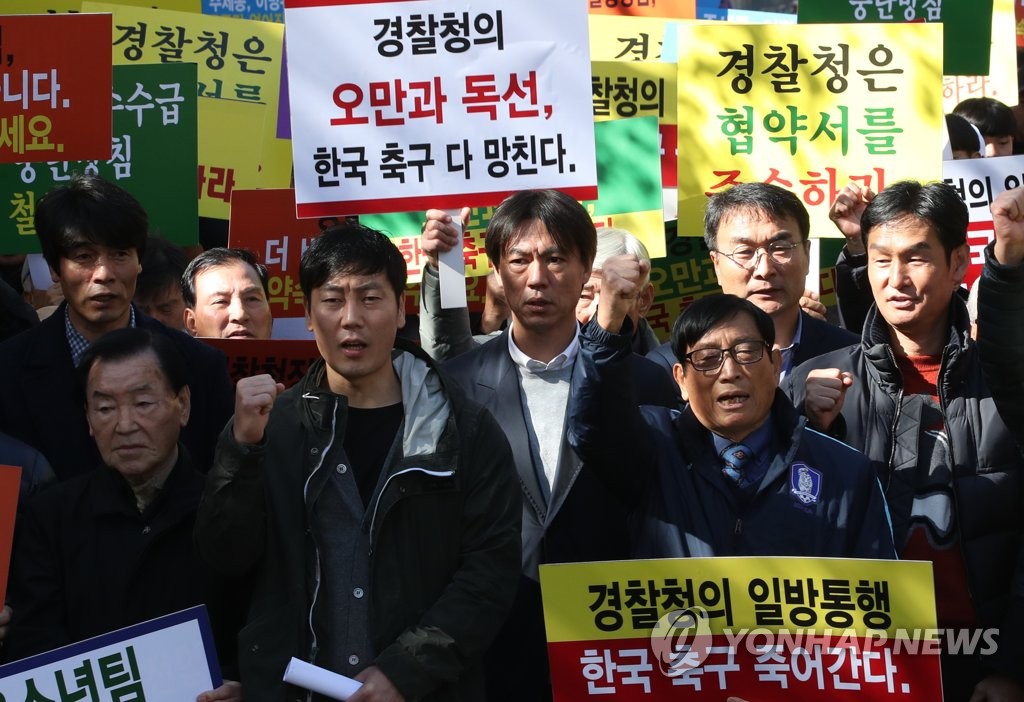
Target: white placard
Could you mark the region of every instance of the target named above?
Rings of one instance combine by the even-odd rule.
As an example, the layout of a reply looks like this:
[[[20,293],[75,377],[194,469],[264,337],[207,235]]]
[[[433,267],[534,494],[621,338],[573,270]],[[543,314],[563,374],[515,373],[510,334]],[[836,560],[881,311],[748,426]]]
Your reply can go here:
[[[11,663],[0,667],[0,698],[7,700],[46,699],[80,699],[74,693],[90,690],[82,695],[82,699],[144,699],[148,702],[180,702],[194,699],[200,694],[220,686],[222,682],[205,607],[199,606]],[[61,685],[71,697],[60,693]],[[30,693],[32,688],[38,692],[34,697]]]
[[[283,679],[287,683],[342,701],[346,700],[351,696],[361,687],[362,683],[355,680],[292,657],[286,668]]]
[[[970,265],[964,282],[969,287],[980,274],[984,261],[984,248],[995,239],[990,207],[991,201],[1002,192],[1024,185],[1024,156],[999,157],[943,161],[943,180],[955,188],[967,205],[970,217],[967,236],[970,253]]]
[[[556,188],[580,200],[597,198],[587,14],[584,2],[465,0],[370,2],[355,0],[290,0],[286,9],[287,60],[297,215],[301,218],[495,205],[511,192],[532,188]]]

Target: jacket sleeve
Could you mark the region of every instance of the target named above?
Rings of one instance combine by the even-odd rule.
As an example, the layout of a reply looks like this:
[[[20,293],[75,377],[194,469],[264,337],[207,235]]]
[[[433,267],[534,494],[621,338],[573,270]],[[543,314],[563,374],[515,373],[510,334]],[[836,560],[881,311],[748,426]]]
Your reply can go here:
[[[1006,266],[998,263],[993,256],[993,243],[985,249],[985,263],[979,287],[978,312],[978,343],[983,368],[995,403],[1005,424],[1013,433],[1018,445],[1024,448],[1024,405],[1020,402],[1024,394],[1024,265]]]
[[[620,334],[608,333],[593,318],[580,333],[580,351],[574,367],[567,422],[567,438],[584,465],[608,485],[610,489],[630,504],[641,498],[654,465],[653,444],[637,403],[630,363],[631,322],[627,317]]]
[[[420,295],[420,314],[419,331],[422,348],[436,361],[440,363],[455,357],[470,350],[476,346],[472,333],[468,309],[464,307],[445,309],[441,308],[439,272],[430,265],[423,266]]]
[[[873,298],[867,276],[867,254],[850,255],[844,245],[836,264],[836,293],[841,326],[851,332],[860,335],[862,331],[868,311],[873,303]]]
[[[407,629],[377,656],[375,663],[407,700],[420,699],[442,684],[457,681],[469,665],[479,665],[480,658],[503,624],[514,600],[520,576],[522,498],[511,450],[503,432],[486,409],[479,408],[476,426],[460,426],[459,430],[470,435],[462,440],[463,452],[458,464],[465,477],[460,565],[441,595],[414,626]]]
[[[996,262],[991,244],[985,249],[985,264],[979,285],[978,316],[978,343],[982,364],[993,399],[1004,423],[1024,453],[1024,407],[1019,400],[1024,394],[1024,264],[1008,266]],[[1024,534],[1022,532],[1005,616],[1001,624],[998,650],[992,656],[983,656],[982,661],[986,667],[1014,678],[1024,686],[1024,673],[1019,662],[1024,658],[1024,639],[1020,632],[1024,631]]]
[[[197,514],[194,535],[197,548],[201,556],[214,571],[222,575],[235,576],[243,574],[256,564],[263,555],[266,541],[266,500],[264,488],[264,469],[265,445],[247,445],[238,443],[233,437],[233,419],[224,429],[217,444],[214,463],[207,476],[204,492]]]
[[[67,624],[66,595],[58,533],[61,510],[49,495],[43,494],[40,499],[30,500],[18,522],[11,566],[8,600],[13,612],[9,635],[4,652],[7,660],[14,660],[72,643]],[[48,508],[56,504],[58,509]]]

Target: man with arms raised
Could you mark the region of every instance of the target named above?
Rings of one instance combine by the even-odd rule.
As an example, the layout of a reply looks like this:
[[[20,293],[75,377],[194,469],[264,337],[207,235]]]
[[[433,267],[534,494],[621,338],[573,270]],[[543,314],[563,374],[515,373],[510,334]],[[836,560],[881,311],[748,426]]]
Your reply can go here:
[[[950,185],[904,181],[889,186],[865,207],[861,221],[869,281],[874,300],[865,323],[861,343],[821,356],[795,370],[785,388],[813,425],[860,450],[872,460],[885,488],[898,551],[902,558],[933,561],[939,626],[947,630],[999,628],[998,651],[991,655],[942,655],[945,698],[953,702],[1019,702],[1024,699],[1024,674],[1020,624],[1024,619],[1024,462],[1024,416],[1019,408],[1024,379],[1024,190],[1004,191],[992,204],[996,241],[986,249],[979,304],[979,347],[971,338],[967,309],[957,292],[968,268],[967,207]]]

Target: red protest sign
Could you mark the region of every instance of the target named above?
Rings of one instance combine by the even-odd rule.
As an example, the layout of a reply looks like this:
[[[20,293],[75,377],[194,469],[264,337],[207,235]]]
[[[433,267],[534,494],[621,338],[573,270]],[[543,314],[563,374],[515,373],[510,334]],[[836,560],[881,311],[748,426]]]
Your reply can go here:
[[[13,466],[0,465],[0,607],[5,599],[9,565],[12,547],[14,526],[20,485],[21,468]]]
[[[236,339],[202,338],[200,340],[224,352],[228,360],[228,370],[233,382],[256,375],[269,374],[278,382],[290,387],[303,377],[311,364],[320,357],[315,341],[303,339]]]
[[[75,14],[0,16],[0,163],[110,159],[111,153],[112,119],[111,105],[112,85],[112,60],[109,48],[112,34],[111,14]]]

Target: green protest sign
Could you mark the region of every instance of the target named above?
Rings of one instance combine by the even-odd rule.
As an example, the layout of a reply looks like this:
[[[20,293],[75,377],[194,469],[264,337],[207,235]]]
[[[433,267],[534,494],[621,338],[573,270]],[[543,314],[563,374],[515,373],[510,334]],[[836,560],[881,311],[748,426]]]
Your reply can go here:
[[[944,75],[988,75],[990,53],[993,0],[905,0],[901,2],[864,0],[800,0],[797,21],[802,24],[847,23],[943,22]]]
[[[150,230],[181,246],[195,245],[198,240],[198,203],[196,191],[197,153],[196,64],[168,64],[115,66],[113,70],[113,119],[112,154],[110,160],[0,164],[0,202],[4,203],[0,225],[0,254],[37,253],[40,249],[33,222],[36,203],[47,191],[68,181],[73,173],[94,173],[123,187],[139,200],[149,215]]]

